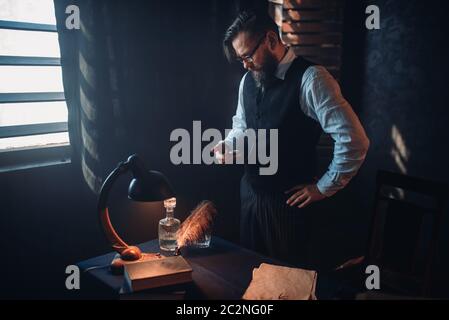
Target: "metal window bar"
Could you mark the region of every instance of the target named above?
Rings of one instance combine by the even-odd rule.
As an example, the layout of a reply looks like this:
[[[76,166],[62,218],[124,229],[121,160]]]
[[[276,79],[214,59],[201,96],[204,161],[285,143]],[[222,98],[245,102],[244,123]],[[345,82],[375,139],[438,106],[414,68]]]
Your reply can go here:
[[[31,31],[57,32],[57,30],[56,25],[44,24],[33,23],[19,22],[3,20],[0,20],[0,29],[20,30]]]
[[[61,101],[65,101],[65,96],[63,92],[34,92],[36,93],[30,92],[32,93],[0,93],[0,103],[10,103],[33,102],[42,102]]]
[[[67,122],[59,122],[55,123],[48,123],[40,124],[24,125],[8,126],[0,127],[0,138],[6,138],[24,136],[43,134],[51,133],[66,132],[68,128]]]
[[[61,59],[52,57],[33,57],[11,56],[0,56],[0,65],[15,66],[61,66]]]

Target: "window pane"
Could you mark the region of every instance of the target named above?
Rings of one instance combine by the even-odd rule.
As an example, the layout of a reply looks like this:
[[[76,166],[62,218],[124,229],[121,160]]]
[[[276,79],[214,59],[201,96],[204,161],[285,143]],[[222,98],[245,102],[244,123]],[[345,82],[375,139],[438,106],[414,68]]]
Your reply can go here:
[[[65,101],[59,101],[57,102],[22,103],[12,103],[0,104],[0,126],[22,125],[44,123],[67,122],[67,109]]]
[[[59,43],[57,33],[53,32],[29,31],[0,29],[0,55],[15,56],[31,56],[54,57],[60,57]]]
[[[56,24],[53,0],[0,0],[0,20],[4,20],[17,21],[37,23],[48,24]]]
[[[64,132],[58,133],[45,134],[30,136],[17,137],[0,139],[0,150],[8,150],[20,148],[35,147],[40,147],[54,145],[65,145],[69,144],[69,139],[68,132]]]
[[[63,92],[62,77],[61,67],[57,66],[36,66],[38,67],[30,66],[0,66],[0,93],[37,92]]]

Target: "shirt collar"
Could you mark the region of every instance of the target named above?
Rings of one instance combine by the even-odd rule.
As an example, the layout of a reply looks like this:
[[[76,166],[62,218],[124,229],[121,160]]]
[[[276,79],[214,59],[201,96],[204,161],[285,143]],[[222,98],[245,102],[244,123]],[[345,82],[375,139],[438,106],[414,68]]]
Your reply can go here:
[[[276,77],[282,80],[284,80],[287,72],[293,61],[295,60],[296,56],[294,52],[291,48],[290,48],[289,47],[286,53],[278,65],[275,74]]]

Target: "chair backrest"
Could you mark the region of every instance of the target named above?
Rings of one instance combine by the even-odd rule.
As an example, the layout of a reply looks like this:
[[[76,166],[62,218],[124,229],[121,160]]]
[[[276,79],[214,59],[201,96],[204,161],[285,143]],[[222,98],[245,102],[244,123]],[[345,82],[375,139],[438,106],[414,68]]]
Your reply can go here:
[[[445,183],[429,181],[422,179],[385,171],[379,171],[376,178],[376,189],[375,202],[369,239],[366,263],[379,266],[381,274],[381,286],[396,293],[426,296],[431,294],[430,289],[433,264],[437,248],[439,228],[442,216],[445,209],[449,193],[449,187]]]

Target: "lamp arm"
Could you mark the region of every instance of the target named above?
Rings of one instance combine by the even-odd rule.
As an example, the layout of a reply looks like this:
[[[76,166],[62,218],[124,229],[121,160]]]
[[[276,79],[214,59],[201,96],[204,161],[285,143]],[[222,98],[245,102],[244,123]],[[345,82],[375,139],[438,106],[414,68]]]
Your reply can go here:
[[[119,176],[127,172],[130,166],[128,161],[124,162],[121,162],[110,174],[106,179],[103,184],[101,188],[97,208],[102,228],[107,239],[111,244],[113,248],[117,252],[122,255],[124,251],[131,247],[123,241],[119,236],[113,227],[111,223],[107,206],[107,202],[110,191],[114,183]]]

